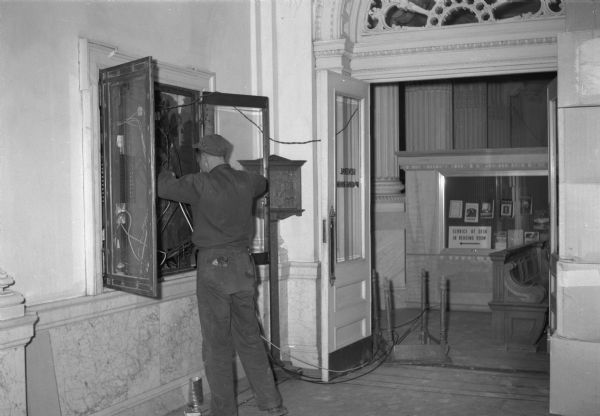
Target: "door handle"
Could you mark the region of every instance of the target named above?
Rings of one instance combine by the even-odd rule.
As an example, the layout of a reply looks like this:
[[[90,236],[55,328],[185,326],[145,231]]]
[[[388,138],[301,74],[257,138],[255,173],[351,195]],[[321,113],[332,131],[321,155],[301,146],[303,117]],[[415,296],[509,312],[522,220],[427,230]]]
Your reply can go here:
[[[336,212],[332,205],[329,214],[329,271],[330,273],[329,278],[329,282],[332,287],[335,283],[336,278],[335,275],[336,249]]]

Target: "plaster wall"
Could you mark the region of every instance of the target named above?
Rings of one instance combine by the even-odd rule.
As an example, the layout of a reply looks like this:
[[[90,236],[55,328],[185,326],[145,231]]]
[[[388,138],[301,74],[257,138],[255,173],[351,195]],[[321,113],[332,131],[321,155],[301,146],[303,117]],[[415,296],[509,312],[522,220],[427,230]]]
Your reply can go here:
[[[292,2],[284,1],[272,2],[275,18],[273,24],[275,57],[272,63],[274,78],[273,98],[271,103],[272,127],[273,137],[279,142],[272,142],[272,152],[289,159],[307,161],[301,168],[302,178],[302,207],[304,211],[301,216],[294,216],[280,221],[280,260],[284,262],[288,260],[303,262],[313,262],[317,260],[319,251],[318,236],[319,229],[317,215],[318,199],[315,194],[317,184],[315,159],[318,142],[313,140],[327,140],[327,138],[315,137],[314,127],[315,123],[313,104],[314,90],[312,40],[312,6],[310,0]]]
[[[299,216],[291,216],[278,222],[278,252],[280,288],[279,293],[279,310],[281,358],[300,367],[319,365],[319,290],[321,270],[319,261],[320,243],[320,229],[317,166],[316,151],[320,141],[324,141],[328,138],[315,137],[315,116],[313,103],[315,84],[313,72],[314,62],[312,47],[312,2],[308,0],[261,2],[259,10],[261,38],[259,58],[261,88],[270,94],[271,122],[271,153],[293,160],[305,160],[301,168],[301,196],[303,213]]]
[[[83,190],[84,164],[82,153],[82,108],[79,87],[78,39],[82,37],[115,46],[132,55],[147,56],[183,67],[196,67],[217,73],[217,89],[222,92],[251,93],[254,67],[250,63],[252,37],[249,23],[250,3],[213,1],[193,2],[152,2],[140,4],[132,2],[17,2],[0,2],[0,87],[2,94],[0,105],[0,184],[4,201],[0,206],[0,265],[15,277],[14,289],[22,293],[30,305],[79,296],[86,294],[83,209]]]
[[[25,350],[9,356],[4,350],[0,362],[0,373],[16,375],[15,385],[23,390],[25,385],[24,365],[27,360],[27,411],[29,415],[104,414],[163,414],[186,403],[188,376],[202,373],[200,347],[201,337],[195,303],[193,277],[187,276],[163,286],[161,301],[109,291],[97,296],[86,297],[86,266],[84,206],[85,178],[90,176],[90,164],[85,160],[84,107],[79,82],[80,39],[84,38],[112,46],[132,56],[150,56],[161,62],[207,70],[217,74],[216,88],[220,91],[245,94],[256,93],[257,64],[250,60],[256,38],[249,17],[252,3],[213,1],[189,2],[26,2],[6,1],[0,3],[0,154],[0,188],[3,199],[0,209],[0,265],[15,278],[14,289],[25,296],[28,309],[37,314],[36,335]],[[15,407],[17,414],[25,414],[24,393],[13,389],[6,402]]]

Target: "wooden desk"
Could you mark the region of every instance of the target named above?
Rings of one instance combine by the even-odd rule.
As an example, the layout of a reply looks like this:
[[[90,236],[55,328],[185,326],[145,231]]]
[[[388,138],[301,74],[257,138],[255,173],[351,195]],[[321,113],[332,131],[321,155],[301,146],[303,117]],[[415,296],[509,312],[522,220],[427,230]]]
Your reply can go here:
[[[493,298],[489,305],[492,311],[492,326],[494,337],[497,341],[504,344],[506,348],[517,348],[535,351],[537,343],[545,328],[548,309],[548,253],[545,242],[537,242],[511,249],[490,253],[493,264]]]

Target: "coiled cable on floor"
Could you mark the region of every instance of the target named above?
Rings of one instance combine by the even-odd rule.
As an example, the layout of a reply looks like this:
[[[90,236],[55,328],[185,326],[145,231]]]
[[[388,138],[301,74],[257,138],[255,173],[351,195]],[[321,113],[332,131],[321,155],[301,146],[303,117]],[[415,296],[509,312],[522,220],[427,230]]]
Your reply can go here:
[[[356,367],[345,370],[333,370],[314,365],[297,358],[290,355],[290,357],[317,370],[325,370],[332,373],[341,374],[333,380],[328,381],[324,381],[320,378],[298,373],[298,372],[291,370],[276,360],[269,354],[271,361],[285,372],[291,375],[296,379],[317,384],[337,384],[351,381],[366,375],[375,370],[385,362],[391,353],[394,345],[392,344],[385,350],[377,349],[373,355],[372,359]],[[264,341],[281,352],[279,347],[273,344],[263,336],[261,335]],[[359,374],[354,374],[363,369],[367,369]],[[345,377],[349,375],[353,377]]]
[[[382,365],[389,357],[392,353],[395,345],[400,343],[418,327],[419,320],[423,313],[422,311],[414,317],[400,324],[396,325],[392,328],[392,338],[386,347],[382,348],[382,344],[386,345],[381,329],[375,336],[379,342],[374,342],[377,346],[372,358],[366,362],[353,368],[344,370],[333,370],[309,363],[289,354],[290,358],[302,363],[316,370],[326,371],[340,375],[334,379],[329,381],[324,381],[319,377],[315,377],[302,374],[288,368],[270,354],[270,349],[267,349],[271,362],[296,379],[317,384],[337,384],[351,381],[367,375]],[[263,330],[261,321],[257,310],[257,318],[259,322],[261,331],[261,337],[267,344],[281,352],[280,346],[274,344],[263,335]],[[398,335],[394,329],[410,325],[410,326],[402,335]],[[361,370],[365,370],[356,375]]]

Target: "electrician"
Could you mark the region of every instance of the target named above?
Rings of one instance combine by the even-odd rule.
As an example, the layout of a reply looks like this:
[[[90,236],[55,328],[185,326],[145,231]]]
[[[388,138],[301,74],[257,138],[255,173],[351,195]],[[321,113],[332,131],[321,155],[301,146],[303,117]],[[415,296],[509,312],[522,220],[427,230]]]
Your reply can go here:
[[[211,134],[201,138],[198,144],[194,145],[200,172],[176,178],[173,172],[162,169],[158,176],[157,187],[159,198],[191,204],[194,227],[191,239],[197,250],[197,296],[202,336],[202,347],[205,370],[211,393],[211,416],[234,416],[238,414],[234,387],[233,364],[234,352],[238,354],[259,408],[272,416],[286,415],[288,411],[282,404],[282,398],[277,388],[260,331],[255,308],[256,285],[255,268],[249,253],[249,248],[254,231],[252,212],[255,199],[266,192],[267,182],[263,176],[245,171],[234,170],[228,162],[233,146],[221,135]]]

